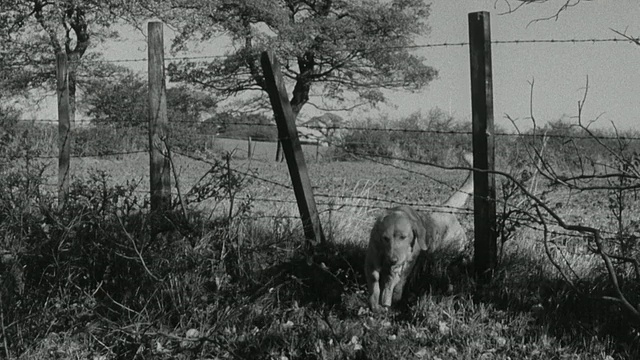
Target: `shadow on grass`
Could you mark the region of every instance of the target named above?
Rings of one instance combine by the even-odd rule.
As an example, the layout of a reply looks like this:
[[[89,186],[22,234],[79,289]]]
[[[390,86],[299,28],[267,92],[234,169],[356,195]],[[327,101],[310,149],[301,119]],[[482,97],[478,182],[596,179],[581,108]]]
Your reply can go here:
[[[479,302],[492,303],[497,307],[515,313],[533,313],[537,325],[545,327],[549,334],[575,347],[589,347],[593,339],[611,339],[607,345],[615,349],[615,353],[628,354],[636,354],[631,358],[640,358],[640,325],[624,309],[611,301],[604,300],[603,296],[616,297],[608,277],[603,271],[579,282],[574,283],[577,288],[573,288],[554,271],[549,271],[551,265],[544,259],[533,259],[525,254],[509,254],[494,276],[492,282],[485,287],[476,289],[474,299]],[[627,293],[637,297],[639,293],[637,288],[633,291],[627,289]],[[596,272],[602,269],[592,269]]]
[[[602,300],[601,295],[613,295],[604,275],[579,284],[582,293],[578,293],[558,277],[550,273],[543,259],[533,259],[522,254],[511,255],[505,260],[489,285],[478,287],[472,276],[473,263],[446,253],[430,254],[421,254],[416,272],[409,281],[403,301],[394,308],[392,318],[397,321],[410,323],[414,320],[417,303],[426,297],[434,299],[455,298],[470,298],[474,304],[489,304],[513,318],[520,317],[533,319],[530,326],[558,339],[561,343],[579,351],[606,351],[636,358],[640,353],[640,338],[637,328],[638,324],[615,304]],[[323,311],[330,311],[344,320],[355,320],[362,319],[359,312],[366,308],[366,284],[363,268],[365,249],[359,246],[330,244],[318,250],[311,266],[301,255],[265,271],[265,277],[276,277],[275,283],[286,284],[286,296],[300,305]]]
[[[296,301],[302,306],[309,306],[337,311],[344,313],[357,309],[357,300],[364,300],[363,291],[366,287],[363,268],[364,264],[365,248],[350,244],[328,244],[317,248],[311,265],[301,253],[293,258],[264,271],[263,277],[273,279],[274,287],[280,284],[288,284],[288,296]],[[363,302],[360,306],[365,306]]]

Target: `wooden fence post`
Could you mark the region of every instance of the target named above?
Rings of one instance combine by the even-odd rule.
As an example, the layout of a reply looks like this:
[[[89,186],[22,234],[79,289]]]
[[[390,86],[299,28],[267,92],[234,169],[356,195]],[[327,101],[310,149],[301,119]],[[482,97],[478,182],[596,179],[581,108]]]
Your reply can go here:
[[[148,70],[149,92],[149,136],[150,170],[151,212],[163,211],[169,207],[171,198],[170,161],[166,147],[168,132],[168,122],[166,104],[166,95],[164,63],[163,24],[159,22],[148,22]]]
[[[247,157],[249,160],[252,159],[252,139],[250,135],[248,138],[248,157]]]
[[[69,186],[70,156],[71,133],[70,112],[70,102],[68,75],[68,65],[67,56],[64,52],[59,52],[56,57],[57,63],[57,90],[58,112],[58,141],[59,149],[58,184],[58,206],[61,210],[66,202]]]
[[[271,104],[273,108],[277,125],[279,137],[291,177],[298,206],[302,220],[304,232],[310,248],[325,241],[310,182],[305,161],[295,125],[295,118],[289,101],[278,61],[270,51],[264,51],[261,57],[261,63]]]
[[[276,140],[276,144],[277,144],[275,161],[277,162],[281,162],[283,160],[282,147],[282,143],[280,139],[278,139]]]
[[[490,281],[497,261],[496,230],[495,180],[493,172],[494,168],[494,128],[493,109],[490,16],[488,12],[468,13],[469,29],[472,106],[474,168],[478,170],[474,172],[474,227],[475,231],[474,256],[475,269],[478,280],[481,284]]]

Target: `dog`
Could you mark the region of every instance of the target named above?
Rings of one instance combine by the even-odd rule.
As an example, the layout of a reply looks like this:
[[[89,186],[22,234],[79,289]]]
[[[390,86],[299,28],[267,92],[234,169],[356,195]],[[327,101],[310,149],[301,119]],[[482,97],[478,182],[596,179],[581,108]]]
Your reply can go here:
[[[375,311],[387,308],[401,300],[406,282],[412,273],[419,255],[423,251],[431,253],[441,250],[451,251],[455,253],[462,253],[468,242],[465,230],[451,209],[461,209],[473,192],[473,177],[471,171],[462,187],[453,194],[443,205],[441,210],[422,215],[409,206],[401,206],[390,209],[383,215],[377,218],[371,231],[365,259],[365,274],[369,295],[368,300],[370,308]],[[467,154],[463,157],[467,163],[472,166],[473,158],[471,154]]]
[[[369,297],[369,305],[372,310],[380,310],[382,306],[387,307],[401,299],[404,285],[421,250],[428,250],[427,239],[427,230],[422,219],[415,210],[407,206],[392,208],[387,214],[377,219],[371,232],[365,260],[365,273],[367,281]]]

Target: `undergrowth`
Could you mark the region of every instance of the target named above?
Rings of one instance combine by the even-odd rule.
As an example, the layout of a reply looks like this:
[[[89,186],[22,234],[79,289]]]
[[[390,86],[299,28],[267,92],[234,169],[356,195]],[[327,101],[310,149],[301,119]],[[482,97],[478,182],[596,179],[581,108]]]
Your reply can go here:
[[[504,247],[499,268],[491,284],[479,288],[464,265],[454,273],[444,257],[427,257],[417,280],[420,284],[405,303],[384,313],[371,313],[366,306],[366,289],[363,269],[366,235],[373,213],[342,207],[322,215],[328,243],[317,248],[310,264],[304,250],[304,237],[298,221],[289,217],[290,209],[260,214],[251,205],[249,199],[221,217],[201,213],[188,205],[174,207],[160,217],[150,215],[148,201],[135,182],[115,186],[105,173],[96,172],[73,183],[64,206],[59,208],[54,190],[43,185],[43,164],[29,160],[39,151],[25,143],[14,143],[11,136],[3,137],[0,188],[0,253],[1,329],[0,354],[6,358],[45,359],[319,359],[640,359],[640,336],[637,326],[616,306],[576,292],[561,279],[544,256],[538,239],[521,231]],[[580,287],[587,293],[598,287],[599,294],[610,290],[600,268],[585,268]],[[213,194],[220,194],[227,183],[211,183],[202,185]]]
[[[21,272],[2,272],[4,354],[25,359],[117,358],[339,359],[549,359],[553,358],[630,359],[640,355],[637,332],[618,310],[596,300],[582,298],[563,285],[540,256],[522,249],[505,252],[502,268],[491,285],[480,290],[463,270],[453,280],[453,292],[443,287],[446,264],[436,262],[425,268],[423,292],[412,297],[406,304],[379,315],[367,311],[363,271],[364,245],[347,236],[352,219],[365,214],[335,213],[327,231],[332,242],[318,249],[310,266],[303,251],[303,233],[295,221],[255,219],[247,212],[234,218],[208,220],[194,212],[186,220],[180,211],[166,213],[166,223],[174,224],[152,239],[146,199],[137,197],[136,184],[112,187],[107,176],[96,172],[92,178],[74,184],[64,210],[58,210],[49,194],[39,192],[28,209],[3,209],[3,250],[11,253]],[[13,239],[13,248],[5,239]]]

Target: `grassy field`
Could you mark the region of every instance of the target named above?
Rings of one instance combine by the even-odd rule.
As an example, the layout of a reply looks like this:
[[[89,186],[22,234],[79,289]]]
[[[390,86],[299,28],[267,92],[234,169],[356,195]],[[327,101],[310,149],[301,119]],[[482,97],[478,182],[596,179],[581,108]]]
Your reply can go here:
[[[410,203],[423,210],[442,202],[464,179],[465,173],[397,162],[379,163],[368,161],[331,162],[331,149],[305,146],[308,169],[329,245],[319,248],[311,265],[307,263],[303,249],[304,242],[285,163],[274,163],[275,143],[256,143],[253,159],[247,159],[246,142],[218,139],[220,147],[234,154],[229,163],[243,184],[234,195],[236,216],[227,220],[230,203],[225,195],[188,207],[189,219],[171,218],[185,227],[165,233],[157,242],[149,238],[147,227],[132,213],[125,217],[74,217],[58,237],[46,233],[53,248],[37,259],[28,258],[28,266],[40,266],[49,270],[26,268],[24,299],[12,309],[24,316],[7,327],[13,348],[21,349],[20,359],[123,358],[204,359],[640,359],[640,337],[637,326],[614,304],[601,300],[598,295],[609,294],[608,282],[599,258],[589,253],[582,238],[554,237],[553,254],[574,270],[586,295],[577,293],[565,283],[546,257],[541,232],[522,226],[503,248],[493,283],[481,288],[464,271],[453,276],[453,292],[446,289],[446,264],[433,257],[422,275],[422,285],[408,303],[381,315],[372,313],[366,307],[366,289],[362,268],[368,232],[376,215],[393,204]],[[148,187],[148,156],[143,154],[109,159],[85,158],[72,160],[72,177],[78,180],[99,169],[109,175],[108,188],[132,182],[139,184],[131,196],[144,198]],[[612,228],[615,222],[608,213],[606,196],[551,192],[557,211],[568,220]],[[186,194],[210,170],[217,157],[173,155],[181,194]],[[461,215],[463,224],[472,236],[471,215]],[[48,183],[56,182],[51,170]]]

